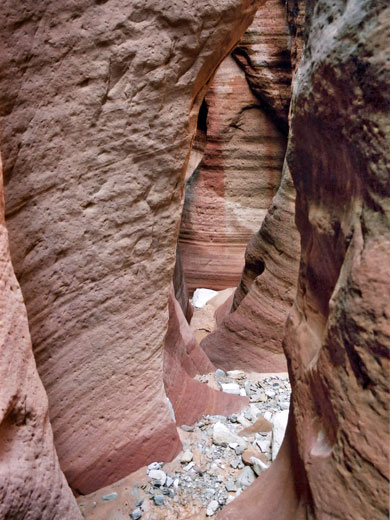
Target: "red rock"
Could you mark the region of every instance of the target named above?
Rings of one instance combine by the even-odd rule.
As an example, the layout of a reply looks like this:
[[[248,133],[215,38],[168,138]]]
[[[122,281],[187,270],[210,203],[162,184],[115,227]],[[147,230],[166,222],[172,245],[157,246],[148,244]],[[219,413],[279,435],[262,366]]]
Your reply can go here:
[[[336,518],[388,519],[389,513],[389,357],[390,335],[389,320],[390,240],[388,143],[386,139],[390,114],[389,67],[390,8],[386,2],[374,5],[366,0],[347,7],[327,0],[320,0],[311,11],[306,29],[308,40],[296,75],[291,116],[291,137],[287,158],[297,190],[297,224],[302,240],[301,264],[297,297],[286,328],[285,345],[292,386],[292,406],[286,438],[275,462],[253,486],[225,509],[217,518],[226,520],[243,516],[247,520],[290,520]]]
[[[222,317],[217,330],[202,340],[201,345],[215,365],[226,370],[237,368],[262,372],[286,371],[286,362],[282,347],[284,324],[294,299],[297,279],[300,240],[295,224],[295,190],[287,165],[284,165],[282,182],[272,202],[268,201],[264,207],[269,209],[262,223],[252,218],[255,233],[250,240],[245,252],[245,264],[239,285],[234,297],[230,314],[225,306],[218,314]],[[286,129],[291,75],[288,51],[288,32],[284,8],[279,0],[272,0],[258,10],[254,21],[232,54],[243,69],[252,91],[261,102],[261,108],[271,115],[283,133]],[[261,179],[257,171],[252,180],[261,190]]]
[[[243,268],[245,247],[252,234],[259,228],[273,196],[279,186],[285,148],[285,136],[280,132],[250,89],[245,74],[229,55],[220,65],[206,95],[205,102],[207,107],[206,140],[203,159],[187,182],[179,241],[179,245],[185,276],[190,293],[197,287],[205,287],[220,290],[237,285]]]
[[[250,401],[246,398],[236,396],[215,390],[193,378],[196,374],[209,372],[216,370],[196,341],[193,332],[185,319],[181,308],[172,291],[169,306],[170,319],[167,335],[165,340],[164,361],[164,380],[167,395],[171,401],[175,412],[177,425],[192,424],[203,415],[208,414],[230,415],[246,407]]]
[[[214,364],[226,370],[238,368],[251,371],[264,372],[280,372],[286,370],[286,361],[282,347],[284,325],[295,295],[299,260],[299,236],[294,221],[295,211],[295,190],[286,164],[285,164],[282,183],[272,203],[260,230],[249,243],[246,252],[246,261],[239,287],[236,291],[233,304],[233,312],[226,314],[216,331],[202,340],[201,345]]]
[[[37,372],[32,350],[26,310],[20,288],[14,274],[9,253],[8,238],[4,217],[3,180],[0,160],[0,307],[1,311],[0,330],[0,441],[1,445],[0,468],[0,518],[29,518],[35,520],[46,520],[81,519],[81,515],[72,494],[60,469],[54,446],[51,426],[48,420],[48,403],[46,394]]]
[[[252,23],[233,51],[232,56],[243,69],[251,89],[257,98],[261,100],[263,106],[286,135],[288,131],[288,114],[291,95],[291,74],[290,53],[291,37],[289,33],[286,17],[286,10],[285,3],[280,0],[268,0],[264,5],[260,6]]]
[[[255,446],[251,446],[245,450],[242,455],[242,459],[245,464],[250,465],[252,464],[251,457],[254,457],[258,459],[267,464],[269,464],[269,462],[264,454]]]
[[[272,431],[272,424],[267,420],[263,417],[259,417],[255,422],[255,423],[248,427],[240,431],[239,435],[243,436],[251,434],[258,432],[268,432]]]
[[[199,107],[207,85],[216,68],[249,25],[256,7],[252,0],[172,2],[167,0],[138,2],[127,0],[60,2],[29,0],[21,3],[5,0],[2,5],[1,33],[2,61],[0,80],[2,142],[5,164],[7,218],[13,262],[25,296],[38,370],[48,394],[54,438],[62,469],[72,486],[85,494],[110,483],[152,460],[169,460],[181,446],[168,409],[163,382],[163,346],[168,324],[168,296],[174,265],[185,171]]]

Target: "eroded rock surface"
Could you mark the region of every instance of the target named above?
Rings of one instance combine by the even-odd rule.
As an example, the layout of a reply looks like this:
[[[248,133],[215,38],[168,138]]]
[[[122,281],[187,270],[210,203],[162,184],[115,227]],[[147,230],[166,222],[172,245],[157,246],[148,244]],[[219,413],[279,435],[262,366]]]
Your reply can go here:
[[[215,365],[227,370],[237,367],[248,370],[277,371],[286,371],[286,361],[282,346],[284,325],[295,295],[298,272],[300,239],[295,223],[295,190],[287,164],[285,163],[281,185],[272,203],[260,229],[249,242],[245,255],[245,265],[239,286],[235,293],[231,312],[227,312],[215,331],[201,341],[201,346]]]
[[[21,4],[7,0],[2,4],[1,27],[2,62],[0,82],[2,143],[4,154],[7,216],[13,262],[25,296],[37,365],[48,395],[55,442],[63,470],[72,486],[85,493],[122,477],[153,458],[168,460],[179,450],[180,443],[170,415],[163,385],[163,346],[168,320],[168,296],[174,265],[185,169],[201,97],[213,72],[250,23],[256,7],[252,0],[171,2],[150,0],[57,2],[29,0]]]
[[[286,16],[286,6],[283,0],[268,0],[264,6],[260,6],[252,23],[233,51],[232,56],[243,69],[251,90],[261,102],[262,108],[270,114],[273,120],[284,133],[288,133],[288,116],[291,94],[291,59],[290,55],[291,45]]]
[[[259,229],[273,196],[279,187],[286,143],[286,121],[290,92],[290,65],[288,51],[288,33],[285,13],[280,0],[274,0],[259,8],[254,22],[234,53],[234,57],[241,48],[251,65],[241,67],[231,56],[227,57],[219,67],[206,95],[198,124],[196,147],[190,160],[194,170],[187,182],[179,242],[185,275],[190,293],[199,286],[220,290],[237,285],[243,268],[245,248],[251,236]],[[275,122],[274,111],[281,114],[280,119],[284,121],[283,128]],[[251,90],[251,78],[255,78],[258,86]],[[204,149],[203,159],[199,162],[199,150]],[[263,97],[257,95],[262,90]]]
[[[9,252],[8,236],[4,220],[4,203],[2,173],[0,160],[0,307],[1,311],[0,330],[0,442],[1,446],[0,459],[0,517],[4,519],[28,518],[34,520],[49,520],[78,519],[82,518],[72,494],[60,469],[56,452],[54,447],[52,430],[48,418],[48,403],[46,393],[38,375],[32,351],[26,311],[21,291],[14,274]]]
[[[179,303],[176,299],[172,287],[169,304],[169,328],[165,339],[164,358],[164,382],[167,395],[171,402],[174,410],[177,425],[186,424],[192,424],[201,416],[205,414],[222,414],[227,415],[240,410],[247,405],[247,398],[234,396],[210,388],[194,379],[195,375],[210,372],[214,367],[197,342],[193,332],[185,318]]]
[[[364,1],[343,3],[320,0],[310,6],[307,31],[308,39],[296,77],[293,99],[290,143],[287,158],[297,190],[297,223],[302,239],[302,252],[297,298],[287,326],[285,345],[292,385],[292,405],[287,438],[275,463],[250,489],[225,509],[218,519],[236,519],[238,514],[249,520],[274,518],[283,520],[342,518],[347,520],[373,518],[384,520],[389,516],[389,357],[390,335],[389,321],[390,189],[389,144],[387,138],[390,127],[390,50],[390,9],[387,2]],[[282,479],[278,488],[274,486],[278,478]]]

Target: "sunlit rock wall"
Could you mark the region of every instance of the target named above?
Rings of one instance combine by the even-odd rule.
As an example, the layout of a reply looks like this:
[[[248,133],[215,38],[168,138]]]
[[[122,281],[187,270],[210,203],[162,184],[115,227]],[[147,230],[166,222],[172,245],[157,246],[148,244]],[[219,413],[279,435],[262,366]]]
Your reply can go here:
[[[258,10],[254,21],[231,56],[227,57],[218,69],[207,93],[199,126],[197,145],[189,164],[195,168],[187,183],[179,243],[185,276],[190,292],[200,286],[219,290],[237,285],[243,268],[245,248],[250,238],[259,228],[280,182],[286,143],[287,114],[290,91],[290,65],[288,49],[288,34],[285,10],[280,0],[272,0]],[[201,163],[197,159],[203,146],[205,150]]]

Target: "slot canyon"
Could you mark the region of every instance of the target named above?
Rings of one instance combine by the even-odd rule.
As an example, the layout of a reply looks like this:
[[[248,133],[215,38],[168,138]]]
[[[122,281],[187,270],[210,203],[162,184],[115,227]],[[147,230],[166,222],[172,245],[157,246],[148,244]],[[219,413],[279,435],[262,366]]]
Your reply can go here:
[[[4,0],[0,20],[0,383],[0,520],[205,520],[385,520],[389,518],[390,480],[390,4],[385,0],[67,0]]]

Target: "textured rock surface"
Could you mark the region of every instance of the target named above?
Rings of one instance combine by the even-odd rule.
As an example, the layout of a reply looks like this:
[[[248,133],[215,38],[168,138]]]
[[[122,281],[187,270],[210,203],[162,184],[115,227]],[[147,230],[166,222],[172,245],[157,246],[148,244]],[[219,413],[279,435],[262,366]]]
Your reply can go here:
[[[254,20],[232,53],[233,57],[243,69],[251,89],[262,104],[262,108],[268,112],[283,132],[287,134],[288,128],[288,113],[291,95],[291,76],[289,31],[287,23],[285,2],[281,0],[268,0],[266,4],[258,9]]]
[[[198,131],[197,147],[191,165],[196,166],[200,147],[206,137],[203,159],[187,182],[179,242],[185,275],[190,292],[197,287],[207,287],[219,290],[237,285],[243,268],[245,247],[253,233],[258,230],[280,182],[285,146],[285,135],[276,125],[263,101],[258,100],[251,90],[244,72],[229,55],[219,67],[206,96]],[[246,45],[251,53],[253,48],[265,46],[269,54],[277,54],[282,46],[287,50],[287,28],[283,10],[272,10],[272,17],[279,17],[275,28],[271,27],[264,31],[255,29],[261,24],[261,18],[257,18],[256,26],[246,38]],[[288,71],[279,76],[271,71],[268,80],[273,82],[272,92],[268,91],[268,97],[272,96],[279,107],[279,98],[284,98],[290,75]],[[279,37],[279,32],[275,35],[279,48],[272,47],[268,32],[273,29],[279,31],[284,23],[285,33]],[[265,60],[271,60],[270,68],[275,67],[269,55]]]
[[[346,4],[320,0],[311,6],[308,42],[296,76],[292,114],[292,137],[287,156],[297,190],[297,223],[302,239],[302,255],[297,298],[287,327],[285,345],[292,383],[292,410],[287,438],[276,462],[254,486],[230,505],[218,518],[234,519],[243,514],[247,520],[272,519],[294,520],[303,518],[386,519],[389,514],[389,359],[390,331],[389,326],[390,178],[388,134],[390,127],[390,50],[390,9],[387,2],[354,1]],[[290,491],[288,508],[282,488],[273,488],[283,465],[290,468],[291,481],[302,486]]]
[[[196,341],[194,334],[184,316],[181,308],[174,295],[172,289],[169,305],[169,326],[165,341],[164,358],[164,379],[166,392],[173,406],[177,424],[192,424],[200,417],[205,414],[218,414],[229,415],[246,407],[249,399],[230,395],[213,389],[192,378],[197,374],[212,372],[214,367]]]
[[[28,0],[22,4],[7,0],[2,4],[0,101],[6,187],[7,220],[13,260],[25,297],[38,369],[48,394],[55,442],[62,467],[71,485],[85,493],[119,478],[152,459],[170,459],[180,446],[165,396],[162,373],[164,337],[167,329],[169,289],[173,272],[185,168],[199,104],[206,84],[217,66],[250,23],[256,5],[250,0],[232,0],[176,2],[90,0],[55,2]]]
[[[4,219],[4,203],[2,174],[0,161],[0,307],[1,311],[0,330],[0,378],[1,382],[0,397],[0,518],[5,519],[28,518],[34,520],[46,520],[81,519],[81,515],[71,492],[60,469],[53,442],[53,436],[48,417],[48,403],[46,394],[38,375],[32,350],[26,310],[21,292],[12,268]]]
[[[282,347],[284,324],[296,293],[296,284],[298,273],[300,238],[294,222],[295,214],[295,190],[287,164],[285,164],[281,186],[273,200],[262,226],[249,243],[245,254],[246,261],[240,284],[235,293],[232,312],[227,314],[214,332],[201,341],[201,345],[215,365],[227,370],[238,368],[265,372],[282,371],[286,370],[286,361]]]

